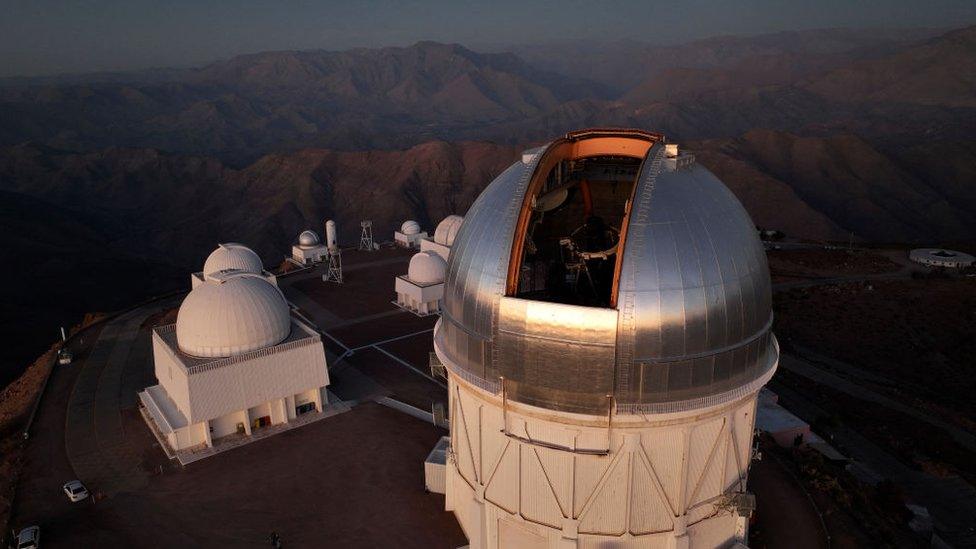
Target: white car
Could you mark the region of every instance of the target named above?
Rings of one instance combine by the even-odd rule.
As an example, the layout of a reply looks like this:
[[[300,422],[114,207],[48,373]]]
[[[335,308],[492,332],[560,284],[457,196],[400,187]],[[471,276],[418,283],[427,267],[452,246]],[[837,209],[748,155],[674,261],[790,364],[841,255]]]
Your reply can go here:
[[[89,493],[83,484],[78,480],[71,480],[63,486],[63,490],[71,502],[77,502],[86,499],[89,495]]]
[[[17,549],[39,549],[40,530],[38,526],[31,526],[21,530],[17,537]]]

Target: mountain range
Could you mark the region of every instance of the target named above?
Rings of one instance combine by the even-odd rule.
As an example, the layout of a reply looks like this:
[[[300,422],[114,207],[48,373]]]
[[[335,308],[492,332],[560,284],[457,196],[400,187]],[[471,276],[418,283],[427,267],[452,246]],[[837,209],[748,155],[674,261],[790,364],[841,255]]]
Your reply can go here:
[[[833,29],[744,37],[722,37],[670,46],[635,43],[517,47],[514,53],[477,53],[459,45],[422,42],[409,47],[353,50],[266,52],[232,58],[200,68],[0,80],[0,251],[7,264],[20,266],[4,274],[2,325],[27,351],[0,358],[4,363],[28,359],[56,328],[87,311],[118,308],[137,299],[182,285],[218,241],[236,240],[254,247],[270,267],[280,262],[297,233],[335,217],[347,242],[357,237],[359,219],[373,218],[377,236],[384,239],[402,219],[416,218],[427,228],[449,213],[463,213],[484,186],[526,148],[580,127],[615,125],[660,130],[692,151],[736,192],[758,224],[803,237],[930,243],[973,239],[976,230],[976,26],[953,30],[874,31]]]

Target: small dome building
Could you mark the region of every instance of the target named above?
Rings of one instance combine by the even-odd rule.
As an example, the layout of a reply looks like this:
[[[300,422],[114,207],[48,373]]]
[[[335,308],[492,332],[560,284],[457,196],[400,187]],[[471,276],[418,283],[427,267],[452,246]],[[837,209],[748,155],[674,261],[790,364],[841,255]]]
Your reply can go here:
[[[400,229],[394,233],[394,241],[396,245],[408,248],[418,248],[420,240],[427,237],[427,233],[421,230],[420,224],[413,220],[407,220],[402,223]]]
[[[256,255],[245,247],[223,245],[209,257],[202,278],[183,300],[175,323],[154,328],[152,335],[154,366],[158,384],[146,388],[139,396],[147,423],[166,446],[167,454],[184,462],[211,454],[220,449],[225,438],[251,435],[254,430],[274,425],[298,425],[297,419],[307,413],[321,412],[328,403],[327,390],[329,380],[323,344],[317,331],[291,314],[289,305],[280,289],[263,275]]]
[[[420,247],[421,251],[432,251],[438,254],[446,261],[448,260],[451,248],[453,246],[455,239],[463,224],[464,218],[458,215],[449,215],[440,222],[436,228],[433,239],[426,238],[420,241]]]
[[[302,247],[309,247],[314,246],[320,243],[318,235],[314,232],[310,230],[306,230],[299,234],[298,245]]]
[[[260,258],[251,248],[239,243],[231,242],[218,244],[217,248],[209,254],[204,263],[202,271],[191,274],[191,287],[195,288],[204,281],[211,280],[219,274],[236,273],[254,274],[263,277],[274,285],[278,284],[274,275],[266,271]]]
[[[321,242],[318,234],[311,230],[306,230],[298,235],[297,244],[292,246],[292,262],[300,266],[305,266],[322,262],[328,253],[327,246]]]
[[[431,251],[423,251],[414,255],[409,262],[408,272],[406,276],[398,276],[395,281],[395,288],[397,295],[396,305],[419,316],[426,316],[440,311],[447,265],[443,258]]]

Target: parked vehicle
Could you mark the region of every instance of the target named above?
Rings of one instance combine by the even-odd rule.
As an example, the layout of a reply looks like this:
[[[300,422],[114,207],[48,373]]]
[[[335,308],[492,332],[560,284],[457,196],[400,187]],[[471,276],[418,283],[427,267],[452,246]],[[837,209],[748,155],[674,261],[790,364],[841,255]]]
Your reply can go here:
[[[39,549],[40,529],[38,526],[30,526],[21,530],[17,537],[17,549]]]
[[[63,486],[63,490],[71,502],[77,502],[86,499],[89,495],[89,493],[83,484],[78,480],[71,480]]]

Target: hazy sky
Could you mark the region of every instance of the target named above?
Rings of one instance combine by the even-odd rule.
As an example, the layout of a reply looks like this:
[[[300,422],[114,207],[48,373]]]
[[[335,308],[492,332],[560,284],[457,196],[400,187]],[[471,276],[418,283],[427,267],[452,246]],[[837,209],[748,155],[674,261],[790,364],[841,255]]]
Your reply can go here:
[[[827,27],[933,27],[960,26],[976,22],[976,0],[899,0],[877,1],[839,0],[724,0],[514,1],[472,2],[464,0],[396,1],[374,0],[355,2],[191,0],[0,0],[0,76],[34,75],[171,66],[192,66],[241,53],[269,50],[404,45],[420,40],[456,42],[475,47],[485,44],[542,42],[572,38],[591,40],[638,39],[648,41],[673,42],[722,34],[745,34]]]

